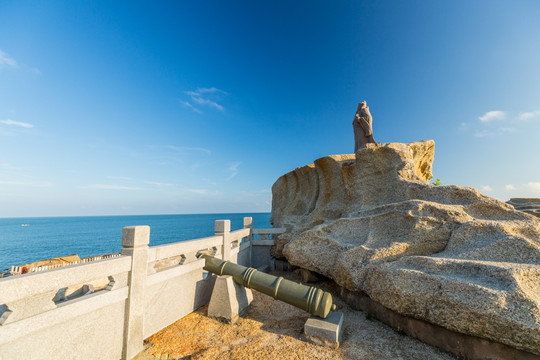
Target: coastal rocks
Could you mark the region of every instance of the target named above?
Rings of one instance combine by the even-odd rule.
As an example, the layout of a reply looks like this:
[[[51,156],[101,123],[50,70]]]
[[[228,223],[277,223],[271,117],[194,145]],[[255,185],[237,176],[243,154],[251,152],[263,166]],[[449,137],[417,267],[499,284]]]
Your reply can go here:
[[[540,198],[511,198],[507,203],[514,206],[515,209],[540,217]]]
[[[450,330],[499,342],[529,352],[540,354],[540,219],[515,209],[511,205],[483,195],[477,189],[458,186],[433,186],[428,183],[432,176],[434,141],[407,143],[368,144],[355,154],[328,156],[280,177],[273,186],[272,222],[274,226],[285,227],[289,230],[279,237],[273,250],[275,256],[283,256],[293,265],[327,276],[350,291],[365,293],[373,300],[396,312],[441,326]]]

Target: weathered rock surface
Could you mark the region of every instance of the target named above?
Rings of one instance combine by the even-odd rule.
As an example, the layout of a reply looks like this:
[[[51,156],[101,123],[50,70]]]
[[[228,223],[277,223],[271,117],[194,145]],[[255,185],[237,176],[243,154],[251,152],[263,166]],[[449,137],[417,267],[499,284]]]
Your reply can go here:
[[[514,206],[515,209],[540,217],[540,198],[511,198],[507,203]]]
[[[433,323],[451,330],[492,340],[540,355],[540,219],[515,209],[511,205],[483,195],[477,189],[458,186],[433,186],[428,183],[432,176],[432,164],[434,157],[434,141],[409,143],[368,144],[355,154],[328,156],[280,177],[273,186],[272,222],[274,226],[285,227],[289,230],[279,237],[273,256],[284,256],[291,264],[325,275],[351,291],[362,291],[379,303],[399,313]]]

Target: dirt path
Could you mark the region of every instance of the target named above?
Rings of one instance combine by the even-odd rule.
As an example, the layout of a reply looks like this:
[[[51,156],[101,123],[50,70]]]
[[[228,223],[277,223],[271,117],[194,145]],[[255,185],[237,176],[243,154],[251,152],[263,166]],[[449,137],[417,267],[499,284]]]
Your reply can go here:
[[[253,291],[254,299],[248,312],[234,325],[227,325],[207,317],[207,307],[202,308],[178,321],[147,339],[144,352],[137,356],[135,360],[168,359],[247,359],[251,360],[274,359],[330,359],[334,360],[343,359],[453,359],[455,358],[419,341],[398,333],[378,321],[366,318],[365,313],[353,310],[333,293],[334,301],[344,314],[344,325],[343,342],[340,348],[336,350],[311,344],[303,334],[303,326],[309,314],[290,305],[283,303],[263,294]],[[285,272],[276,274],[299,282],[299,278],[295,273]],[[317,286],[329,291],[329,284],[320,281]]]

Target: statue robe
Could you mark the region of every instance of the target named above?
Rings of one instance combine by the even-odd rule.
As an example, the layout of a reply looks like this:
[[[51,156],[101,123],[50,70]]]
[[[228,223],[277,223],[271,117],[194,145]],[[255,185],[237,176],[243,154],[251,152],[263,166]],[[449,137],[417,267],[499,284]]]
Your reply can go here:
[[[352,123],[354,131],[355,143],[355,153],[359,148],[368,143],[375,143],[373,138],[372,127],[372,117],[368,115],[369,116],[361,116],[357,113]],[[367,115],[366,113],[362,115]]]

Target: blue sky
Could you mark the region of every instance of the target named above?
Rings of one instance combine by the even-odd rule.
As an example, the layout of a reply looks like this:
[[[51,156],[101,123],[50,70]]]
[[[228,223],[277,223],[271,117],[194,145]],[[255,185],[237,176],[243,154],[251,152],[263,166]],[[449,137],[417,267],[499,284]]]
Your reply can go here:
[[[246,1],[148,2],[20,2],[0,0],[0,217],[29,216],[191,213],[270,211],[272,185],[279,176],[323,156],[353,152],[352,120],[358,101],[367,100],[374,119],[374,135],[377,142],[407,142],[433,138],[436,143],[434,175],[444,183],[476,187],[485,194],[505,201],[512,197],[540,197],[540,1],[344,1],[250,2]]]

